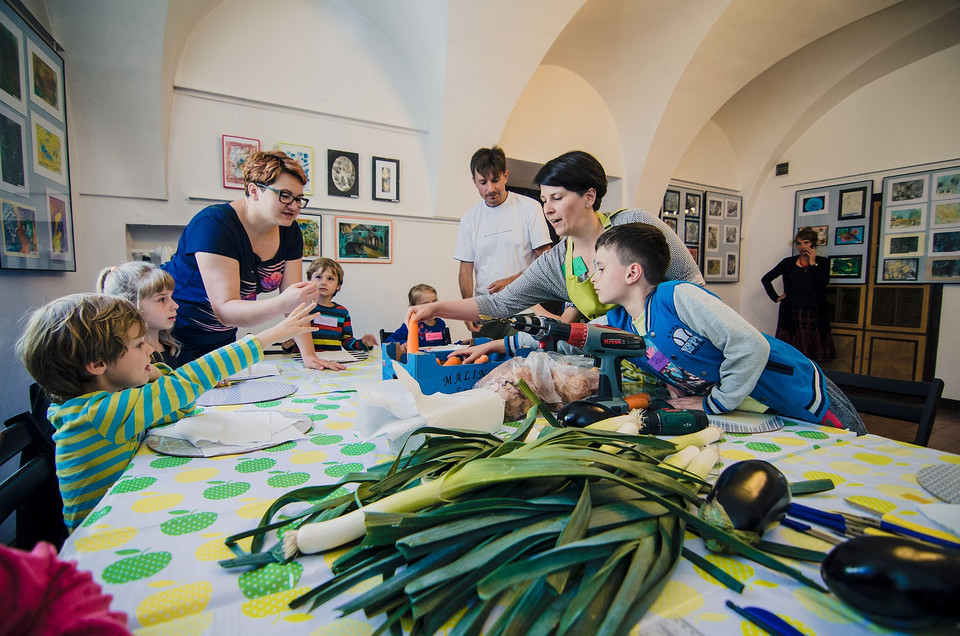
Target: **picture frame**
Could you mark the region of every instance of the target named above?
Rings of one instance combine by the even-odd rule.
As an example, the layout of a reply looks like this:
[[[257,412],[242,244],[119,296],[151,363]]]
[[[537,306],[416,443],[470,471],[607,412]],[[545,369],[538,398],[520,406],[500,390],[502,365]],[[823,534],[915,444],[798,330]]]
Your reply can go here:
[[[921,206],[909,205],[907,206],[887,208],[884,215],[883,226],[885,233],[908,232],[920,230],[926,228],[926,206]]]
[[[919,258],[892,258],[883,260],[882,280],[887,281],[918,281]]]
[[[307,181],[303,188],[303,195],[308,197],[314,195],[314,152],[311,146],[302,145],[284,142],[277,144],[277,149],[285,154],[289,157],[299,162],[304,171]]]
[[[739,279],[739,253],[728,253],[726,256],[726,267],[724,277],[730,279]]]
[[[27,158],[30,156],[28,152],[28,132],[25,118],[20,114],[4,104],[0,104],[0,190],[21,196],[29,196],[29,191]]]
[[[243,172],[247,159],[260,150],[260,140],[251,138],[223,134],[221,138],[223,187],[230,189],[243,189]]]
[[[948,230],[940,232],[930,232],[929,251],[930,256],[935,256],[960,255],[960,230]]]
[[[866,186],[840,190],[839,194],[838,221],[853,219],[865,218],[866,214],[867,192]]]
[[[377,201],[400,202],[400,183],[399,160],[374,156],[372,162],[371,178],[372,182],[372,198]]]
[[[724,225],[724,244],[739,244],[739,229],[740,229],[738,225]]]
[[[915,233],[913,234],[891,234],[885,237],[883,245],[883,253],[885,257],[903,258],[909,256],[923,256],[925,245],[925,237],[924,233]]]
[[[714,252],[719,250],[720,244],[719,238],[720,234],[720,226],[717,224],[707,224],[706,228],[705,243],[705,249],[709,252]]]
[[[935,200],[960,196],[960,170],[952,169],[933,174],[932,193],[932,198]]]
[[[24,38],[23,31],[15,25],[12,19],[0,12],[0,101],[23,115],[27,115],[27,87],[24,60]]]
[[[679,212],[680,196],[680,192],[676,190],[667,189],[664,195],[663,202],[663,212],[666,214],[676,214]]]
[[[717,257],[706,257],[705,275],[712,277],[719,277],[722,275],[721,266],[721,258]]]
[[[688,245],[687,248],[694,262],[698,264],[700,263],[699,254],[699,247],[694,247]]]
[[[77,271],[71,192],[64,63],[60,47],[49,34],[37,31],[18,3],[0,3],[0,225],[0,269],[39,272]]]
[[[828,225],[820,225],[816,226],[810,226],[811,229],[817,233],[818,237],[817,247],[822,246],[828,245],[829,227]]]
[[[707,203],[706,207],[707,211],[707,216],[712,217],[721,218],[723,215],[723,199],[718,197],[713,197],[708,192],[706,199]]]
[[[725,198],[725,219],[740,219],[740,205],[741,201],[739,197],[735,198]]]
[[[695,245],[699,246],[700,238],[700,224],[698,220],[686,220],[684,227],[684,242],[688,245]]]
[[[336,260],[342,263],[346,262],[365,263],[392,263],[392,221],[386,219],[366,218],[334,217],[334,221],[336,248]]]
[[[830,258],[830,268],[829,273],[831,278],[859,278],[862,273],[863,254],[854,254],[856,255],[838,256],[834,256]]]
[[[943,283],[950,282],[960,282],[960,258],[930,258],[927,262],[927,269],[926,274],[927,278],[933,282]]]
[[[929,195],[929,175],[925,174],[916,174],[893,178],[889,182],[889,188],[886,188],[887,199],[886,200],[887,205],[904,205],[908,203],[924,201],[928,199]]]
[[[39,44],[33,40],[27,40],[27,48],[28,74],[30,85],[30,97],[32,102],[62,123],[64,119],[64,91],[62,71],[62,64],[58,64],[40,48]]]
[[[810,193],[801,196],[799,208],[798,207],[800,216],[813,215],[825,214],[829,209],[829,191],[823,191],[821,192]]]
[[[956,226],[960,225],[960,197],[959,199],[936,201],[932,203],[932,209],[931,227],[943,227]]]
[[[834,245],[859,245],[864,243],[865,225],[848,226],[836,227],[834,235]]]
[[[694,217],[700,217],[700,212],[702,197],[699,193],[687,192],[685,194],[684,211],[687,216]]]
[[[312,260],[321,257],[322,217],[318,215],[306,214],[301,212],[296,221],[300,227],[303,239],[303,260]]]
[[[359,198],[359,172],[358,168],[359,158],[359,153],[328,149],[327,154],[327,172],[328,180],[327,195],[332,196]]]
[[[675,233],[679,232],[678,231],[678,219],[674,217],[665,217],[661,220]]]

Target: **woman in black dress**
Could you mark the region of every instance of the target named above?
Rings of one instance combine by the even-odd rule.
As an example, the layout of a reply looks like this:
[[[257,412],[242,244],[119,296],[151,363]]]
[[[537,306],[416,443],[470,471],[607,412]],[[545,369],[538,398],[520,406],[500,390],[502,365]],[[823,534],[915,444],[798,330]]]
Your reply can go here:
[[[799,229],[795,239],[795,245],[800,254],[784,259],[762,277],[762,283],[765,291],[772,301],[780,304],[776,337],[792,345],[816,362],[826,362],[836,358],[836,349],[831,335],[829,320],[826,311],[825,289],[829,282],[829,258],[816,255],[818,237],[817,232],[809,227]],[[778,295],[771,283],[780,276],[783,280],[783,293]]]

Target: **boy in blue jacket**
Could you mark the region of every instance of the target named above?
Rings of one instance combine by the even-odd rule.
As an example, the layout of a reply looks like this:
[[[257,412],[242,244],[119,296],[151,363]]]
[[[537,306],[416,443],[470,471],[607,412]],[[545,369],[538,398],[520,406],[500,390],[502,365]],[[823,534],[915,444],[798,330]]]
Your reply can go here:
[[[631,360],[653,372],[666,382],[673,397],[669,402],[676,408],[699,409],[717,415],[736,409],[760,412],[770,411],[800,420],[849,429],[862,436],[867,431],[857,412],[843,393],[823,374],[819,367],[790,345],[757,331],[754,327],[712,293],[696,285],[682,281],[663,281],[669,258],[669,249],[662,233],[652,225],[636,223],[612,227],[597,238],[595,270],[592,280],[601,303],[621,305],[606,314],[608,325],[642,335],[648,344],[645,358]]]

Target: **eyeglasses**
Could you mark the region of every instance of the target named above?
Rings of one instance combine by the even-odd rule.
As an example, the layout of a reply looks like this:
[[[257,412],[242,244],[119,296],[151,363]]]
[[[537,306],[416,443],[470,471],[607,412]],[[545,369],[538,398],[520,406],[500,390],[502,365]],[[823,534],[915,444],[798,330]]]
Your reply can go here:
[[[280,202],[283,204],[288,204],[296,202],[299,208],[303,208],[307,206],[309,199],[302,196],[295,196],[290,192],[286,190],[279,190],[268,185],[257,182],[256,186],[268,189],[276,193]]]

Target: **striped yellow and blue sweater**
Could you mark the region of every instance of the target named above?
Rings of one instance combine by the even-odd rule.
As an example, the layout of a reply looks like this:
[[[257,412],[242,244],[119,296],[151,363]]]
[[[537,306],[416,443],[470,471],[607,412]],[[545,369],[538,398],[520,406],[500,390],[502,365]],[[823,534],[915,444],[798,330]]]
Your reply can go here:
[[[64,520],[71,531],[78,527],[122,474],[135,454],[147,428],[176,421],[193,410],[196,398],[224,378],[261,360],[262,348],[256,338],[248,337],[216,350],[175,370],[163,364],[155,365],[164,374],[160,378],[143,386],[115,392],[97,391],[49,407],[48,416],[55,429],[57,475],[64,505]]]

